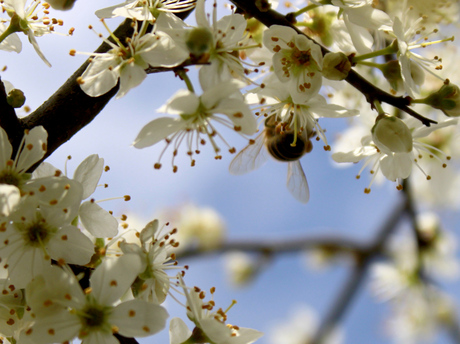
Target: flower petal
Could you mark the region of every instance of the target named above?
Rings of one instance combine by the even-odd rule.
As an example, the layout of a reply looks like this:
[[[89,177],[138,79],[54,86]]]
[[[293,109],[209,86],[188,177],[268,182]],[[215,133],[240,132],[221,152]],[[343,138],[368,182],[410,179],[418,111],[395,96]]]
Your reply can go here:
[[[83,160],[80,164],[75,171],[73,179],[78,181],[82,184],[83,188],[83,193],[82,198],[85,199],[91,195],[95,190],[103,171],[104,159],[100,158],[97,154],[89,155],[85,160]]]
[[[116,306],[111,315],[109,321],[114,325],[118,327],[120,334],[126,337],[147,337],[160,331],[166,326],[166,320],[169,316],[166,310],[162,306],[150,303],[139,299],[127,301]]]
[[[179,118],[162,117],[154,120],[150,122],[143,127],[133,143],[133,146],[140,149],[151,146],[166,138],[170,135],[178,131],[182,130],[186,128],[186,122],[179,119]]]
[[[79,213],[80,219],[84,227],[93,235],[98,238],[104,238],[111,237],[115,236],[118,232],[118,222],[113,216],[100,206],[96,203],[91,201],[86,201],[81,204]]]

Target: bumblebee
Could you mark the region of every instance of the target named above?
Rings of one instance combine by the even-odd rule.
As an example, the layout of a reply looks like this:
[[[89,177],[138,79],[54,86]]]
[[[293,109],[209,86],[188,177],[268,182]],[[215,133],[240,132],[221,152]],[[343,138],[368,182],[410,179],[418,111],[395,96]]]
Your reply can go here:
[[[266,162],[269,155],[276,160],[288,163],[288,167],[287,186],[291,194],[298,200],[303,203],[307,203],[309,199],[309,188],[305,174],[299,160],[303,156],[307,153],[311,152],[313,146],[310,139],[314,135],[313,131],[309,133],[305,130],[298,132],[290,128],[286,122],[276,122],[276,115],[272,115],[265,120],[264,129],[257,137],[254,141],[240,151],[235,157],[231,163],[229,169],[231,174],[238,175],[245,174],[258,168]]]

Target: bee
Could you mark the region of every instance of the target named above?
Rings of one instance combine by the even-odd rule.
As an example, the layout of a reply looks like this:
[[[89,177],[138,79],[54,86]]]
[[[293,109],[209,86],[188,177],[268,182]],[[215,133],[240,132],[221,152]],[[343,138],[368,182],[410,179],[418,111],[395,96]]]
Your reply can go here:
[[[275,114],[265,119],[264,130],[257,137],[253,143],[251,143],[239,152],[232,161],[229,167],[230,173],[236,175],[242,175],[254,170],[262,166],[267,161],[269,156],[279,161],[288,163],[287,187],[292,195],[299,201],[303,203],[307,203],[309,199],[309,188],[305,174],[299,160],[303,156],[307,153],[311,152],[313,146],[310,140],[314,132],[309,133],[305,130],[301,132],[295,132],[286,122],[277,123]]]

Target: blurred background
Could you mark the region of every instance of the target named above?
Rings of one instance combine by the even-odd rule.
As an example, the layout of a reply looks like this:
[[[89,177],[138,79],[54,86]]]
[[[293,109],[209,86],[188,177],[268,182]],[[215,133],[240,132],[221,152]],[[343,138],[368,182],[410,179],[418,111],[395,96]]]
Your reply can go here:
[[[374,184],[370,195],[363,192],[369,181],[367,174],[357,181],[355,177],[362,165],[340,168],[332,161],[330,152],[324,152],[321,142],[314,142],[314,150],[301,159],[310,188],[310,202],[305,205],[298,202],[290,195],[286,187],[287,164],[270,161],[258,170],[243,176],[231,176],[227,170],[233,156],[224,150],[222,160],[216,160],[208,144],[196,158],[196,166],[192,167],[183,149],[175,160],[179,172],[173,173],[169,163],[173,153],[169,149],[162,158],[163,167],[159,170],[152,169],[163,148],[163,144],[139,150],[130,146],[140,129],[158,115],[156,110],[180,88],[186,87],[173,73],[160,73],[149,76],[140,87],[133,89],[122,99],[113,99],[96,119],[55,152],[47,161],[63,170],[68,155],[73,157],[67,164],[69,176],[84,158],[96,152],[111,169],[103,175],[101,181],[110,187],[98,190],[97,198],[102,199],[130,194],[132,201],[112,200],[100,205],[114,211],[115,216],[127,215],[129,227],[141,230],[146,223],[159,216],[162,221],[172,221],[172,210],[188,206],[214,209],[225,224],[225,240],[272,241],[321,237],[345,237],[364,243],[371,241],[382,224],[403,198],[392,183]],[[229,323],[256,329],[266,334],[258,343],[285,343],[273,335],[276,328],[291,336],[297,329],[282,327],[286,324],[300,323],[304,330],[313,332],[317,323],[329,310],[351,272],[349,261],[345,258],[323,267],[312,263],[311,255],[303,251],[274,255],[252,282],[245,285],[233,285],[228,267],[229,255],[207,254],[180,260],[178,264],[190,266],[185,278],[186,284],[207,290],[214,285],[217,290],[214,296],[217,306],[226,309],[234,298],[239,303],[228,312]],[[97,31],[107,36],[105,29],[93,13],[97,9],[113,5],[114,1],[104,0],[92,1],[79,0],[71,12],[52,12],[51,16],[64,19],[64,27],[55,29],[65,34],[72,25],[77,29],[72,37],[54,35],[38,38],[39,45],[53,67],[49,69],[36,54],[24,35],[20,36],[24,46],[21,54],[1,52],[1,64],[8,67],[0,76],[26,93],[26,104],[33,110],[48,98],[85,60],[85,56],[69,57],[70,48],[84,53],[93,51],[102,42],[87,26],[91,23]],[[390,343],[386,325],[390,311],[388,305],[381,303],[371,294],[367,278],[347,312],[342,325],[345,344]],[[459,213],[452,211],[439,210],[444,228],[458,235]],[[320,121],[332,145],[336,136],[346,125],[345,120],[325,120]],[[460,295],[458,279],[442,282],[442,289],[452,294],[457,302]],[[168,297],[165,306],[172,317],[185,315],[184,308]],[[239,150],[248,142],[234,133],[223,130],[226,138]],[[169,336],[166,328],[160,335],[140,340],[143,343],[167,343]],[[443,332],[435,338],[434,343],[451,343],[451,339]],[[219,17],[229,13],[219,0]],[[111,29],[115,29],[120,20],[106,20]],[[196,73],[191,66],[191,74],[197,89]],[[401,231],[408,231],[410,225],[405,221]],[[296,344],[292,339],[285,342]]]

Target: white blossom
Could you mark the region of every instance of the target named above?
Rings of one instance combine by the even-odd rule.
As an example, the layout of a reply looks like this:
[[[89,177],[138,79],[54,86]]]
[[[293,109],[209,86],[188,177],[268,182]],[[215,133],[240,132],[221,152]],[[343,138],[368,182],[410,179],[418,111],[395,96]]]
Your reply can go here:
[[[27,287],[27,299],[33,311],[36,315],[36,320],[33,326],[25,332],[25,338],[39,344],[69,341],[78,336],[82,343],[114,343],[118,340],[113,336],[116,332],[125,337],[145,337],[153,334],[164,328],[168,314],[163,307],[137,299],[119,302],[120,298],[127,292],[142,267],[142,263],[137,255],[130,254],[114,259],[106,259],[92,274],[90,278],[90,288],[85,292],[81,289],[75,276],[71,273],[64,271],[57,267],[34,279]]]
[[[323,58],[320,46],[303,35],[298,33],[293,29],[289,27],[277,25],[272,25],[269,29],[264,32],[263,43],[270,51],[274,52],[273,59],[273,63],[274,71],[279,80],[286,84],[292,98],[295,103],[302,103],[308,98],[318,93],[322,83],[322,78],[321,71]]]
[[[191,158],[194,166],[193,153],[199,153],[200,149],[199,144],[204,142],[203,136],[208,138],[212,145],[217,158],[220,158],[220,149],[216,142],[215,137],[221,137],[213,123],[217,122],[234,129],[235,131],[244,135],[252,135],[256,130],[256,121],[248,106],[245,102],[239,90],[241,83],[234,80],[217,85],[205,91],[200,97],[188,90],[180,90],[162,107],[157,111],[178,116],[176,117],[162,117],[155,119],[143,127],[132,145],[137,148],[144,148],[155,144],[164,139],[168,145],[173,144],[176,155],[179,144],[183,141],[187,148],[187,153]],[[161,168],[161,163],[155,163],[155,168]],[[177,169],[173,156],[173,170]],[[234,152],[234,147],[229,149]]]

